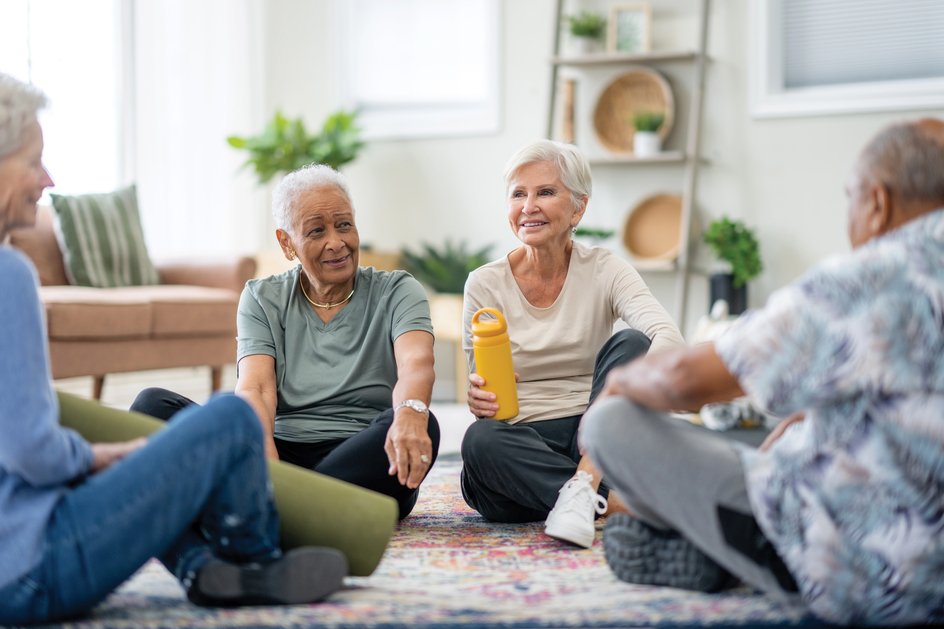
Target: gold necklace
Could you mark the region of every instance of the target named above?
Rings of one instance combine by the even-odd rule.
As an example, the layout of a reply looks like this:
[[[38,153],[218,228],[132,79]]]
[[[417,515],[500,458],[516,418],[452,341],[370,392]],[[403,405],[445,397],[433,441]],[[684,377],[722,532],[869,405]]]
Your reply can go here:
[[[354,292],[353,287],[352,290],[346,298],[340,301],[335,303],[321,304],[317,303],[310,299],[302,284],[303,293],[306,298],[313,306],[329,310],[334,307],[340,306],[350,300]]]

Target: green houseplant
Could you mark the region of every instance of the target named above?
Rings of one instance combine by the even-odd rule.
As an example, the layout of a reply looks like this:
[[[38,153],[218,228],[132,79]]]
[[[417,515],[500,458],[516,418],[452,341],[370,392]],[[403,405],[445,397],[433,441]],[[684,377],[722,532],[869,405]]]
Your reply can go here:
[[[604,239],[610,238],[615,234],[614,230],[599,228],[585,227],[578,227],[574,235],[577,237],[586,237]]]
[[[493,245],[489,245],[477,251],[468,252],[464,241],[455,246],[448,239],[440,250],[428,244],[422,244],[423,253],[415,254],[404,248],[401,252],[403,267],[418,280],[439,293],[462,293],[469,274],[490,260],[489,255]]]
[[[262,134],[254,137],[244,138],[233,136],[227,138],[228,143],[235,148],[249,151],[250,156],[244,165],[254,167],[261,183],[266,183],[278,174],[292,171],[312,163],[325,164],[335,169],[354,160],[364,144],[359,138],[360,129],[356,125],[356,112],[338,111],[328,117],[319,134],[310,136],[301,118],[293,120],[286,118],[277,110],[272,120],[268,122]]]
[[[747,282],[761,273],[763,265],[759,255],[759,246],[753,231],[747,228],[742,221],[732,221],[725,216],[711,223],[704,233],[703,238],[718,258],[730,265],[731,272],[714,274],[711,279],[711,305],[719,298],[728,301],[730,314],[738,314],[746,308],[747,296]]]
[[[642,110],[634,113],[632,117],[632,121],[635,132],[633,136],[633,153],[638,157],[647,157],[657,154],[661,151],[662,138],[657,132],[665,121],[665,113]]]
[[[615,231],[609,229],[589,227],[578,227],[574,235],[575,238],[580,238],[591,246],[597,245],[607,240],[615,235]]]
[[[588,11],[582,11],[574,15],[566,16],[570,34],[578,47],[578,52],[584,54],[591,52],[602,38],[606,28],[606,19],[600,14]]]
[[[593,39],[600,39],[605,31],[606,21],[604,17],[600,14],[588,11],[582,11],[576,14],[566,17],[571,35],[575,37]]]
[[[656,112],[643,110],[634,113],[632,117],[633,125],[636,131],[647,132],[657,132],[665,120],[665,114],[661,112]]]

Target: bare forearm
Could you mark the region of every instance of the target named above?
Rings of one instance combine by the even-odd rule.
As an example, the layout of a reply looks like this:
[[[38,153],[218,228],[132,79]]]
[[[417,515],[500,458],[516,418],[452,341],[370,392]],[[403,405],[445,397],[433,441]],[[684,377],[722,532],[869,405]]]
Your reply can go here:
[[[386,438],[384,446],[390,465],[388,473],[397,475],[398,482],[410,488],[417,488],[425,477],[433,458],[432,442],[428,433],[429,415],[405,405],[397,411]],[[402,334],[395,343],[398,379],[392,394],[394,407],[406,400],[419,400],[428,406],[435,377],[433,370],[432,336],[422,330]]]
[[[697,411],[705,404],[733,399],[744,394],[737,382],[727,371],[709,343],[691,348],[684,347],[648,356],[611,371],[602,395],[621,395],[655,410],[663,411],[684,410]]]
[[[404,400],[417,399],[428,405],[431,399],[431,393],[435,377],[433,366],[429,361],[419,358],[409,359],[404,362],[403,367],[399,369],[398,380],[393,390],[392,398],[394,407]]]
[[[238,382],[234,393],[247,402],[252,408],[259,419],[262,429],[266,446],[267,456],[271,456],[274,451],[274,430],[275,412],[277,401],[275,394],[260,389],[242,386]]]

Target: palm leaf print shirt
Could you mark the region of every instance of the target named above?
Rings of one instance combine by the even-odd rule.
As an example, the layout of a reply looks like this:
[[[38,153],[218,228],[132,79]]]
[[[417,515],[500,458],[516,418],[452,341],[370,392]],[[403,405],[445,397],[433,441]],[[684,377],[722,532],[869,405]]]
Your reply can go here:
[[[757,521],[795,577],[805,604],[819,617],[837,623],[905,624],[944,621],[944,209],[919,217],[845,255],[828,258],[792,284],[772,294],[765,308],[746,314],[742,322],[714,343],[717,353],[755,403],[780,417],[805,410],[807,419],[792,426],[767,452],[744,450],[742,456],[750,501]]]

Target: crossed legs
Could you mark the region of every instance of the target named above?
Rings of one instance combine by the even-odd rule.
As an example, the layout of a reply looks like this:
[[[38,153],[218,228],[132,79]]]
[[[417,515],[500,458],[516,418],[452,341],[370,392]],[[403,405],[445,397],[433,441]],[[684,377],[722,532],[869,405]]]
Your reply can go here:
[[[90,609],[155,555],[189,588],[204,568],[217,558],[233,564],[268,564],[280,558],[279,521],[271,495],[259,423],[249,405],[231,395],[212,400],[204,409],[195,407],[180,414],[166,429],[152,435],[147,445],[116,464],[63,493],[45,533],[45,545],[41,561],[32,571],[0,590],[0,622],[15,624],[69,618]]]
[[[615,395],[602,401],[585,414],[581,439],[587,454],[602,471],[612,489],[622,497],[635,517],[656,531],[676,532],[714,562],[741,580],[782,599],[795,598],[796,586],[779,557],[756,525],[748,500],[745,479],[737,448],[742,447],[715,433],[651,410]]]

